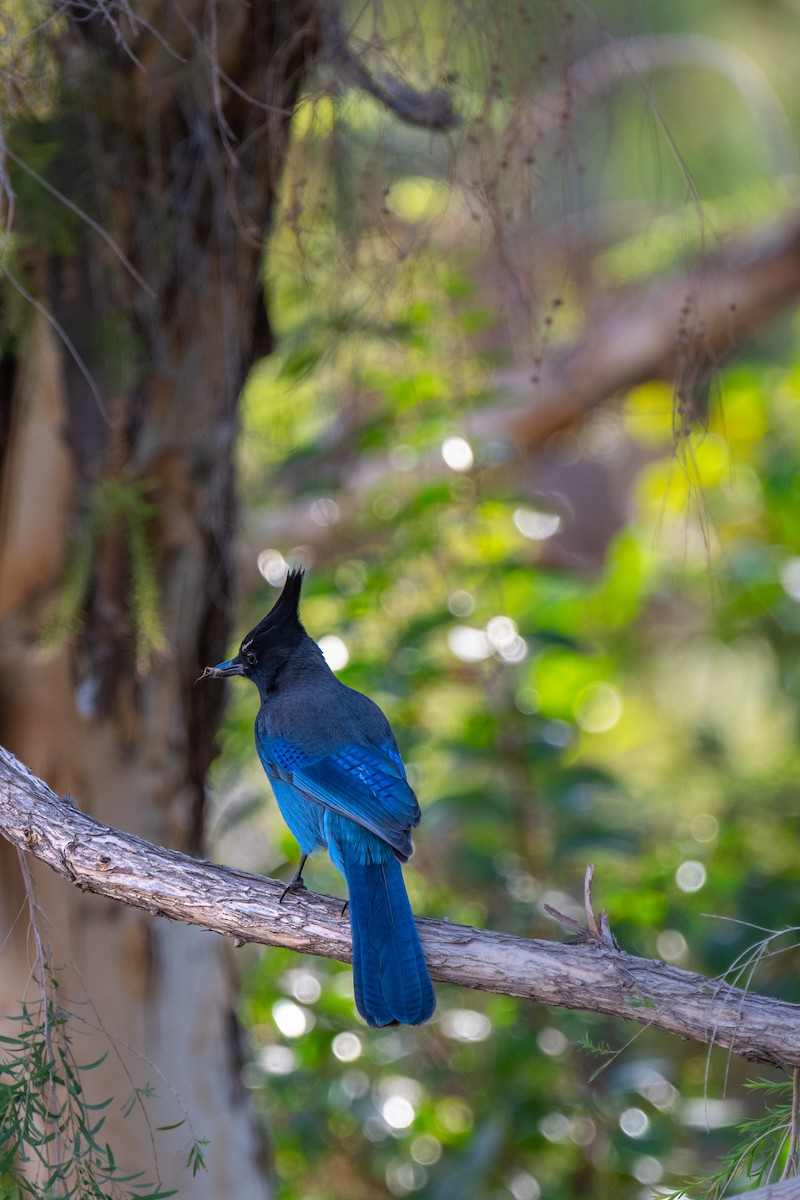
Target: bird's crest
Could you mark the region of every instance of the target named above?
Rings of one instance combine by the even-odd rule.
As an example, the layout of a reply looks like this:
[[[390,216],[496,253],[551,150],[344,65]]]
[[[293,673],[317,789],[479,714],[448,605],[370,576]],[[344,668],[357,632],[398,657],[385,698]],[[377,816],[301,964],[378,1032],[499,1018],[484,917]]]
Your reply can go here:
[[[257,643],[266,634],[281,626],[302,628],[299,616],[299,604],[304,572],[302,568],[294,568],[289,571],[282,592],[269,612],[250,632],[242,642],[241,651],[246,650],[253,642]]]

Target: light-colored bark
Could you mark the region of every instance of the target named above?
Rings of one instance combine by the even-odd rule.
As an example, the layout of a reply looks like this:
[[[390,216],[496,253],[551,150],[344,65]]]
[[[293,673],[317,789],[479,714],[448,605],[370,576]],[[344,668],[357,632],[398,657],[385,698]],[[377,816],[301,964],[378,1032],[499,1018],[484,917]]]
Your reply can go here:
[[[772,1183],[744,1193],[737,1193],[739,1200],[800,1200],[800,1178],[794,1177]]]
[[[113,1098],[104,1131],[120,1163],[158,1177],[200,1200],[212,1200],[232,1192],[251,1200],[269,1198],[272,1186],[263,1165],[264,1147],[239,1078],[239,1057],[235,1034],[235,996],[228,947],[197,930],[152,923],[143,913],[104,901],[92,904],[48,871],[33,872],[45,935],[66,996],[90,1005],[77,1010],[100,1028],[95,1036],[80,1034],[81,1056],[85,1062],[115,1048],[87,1080],[93,1101]],[[74,463],[58,432],[64,419],[57,339],[45,322],[36,320],[26,366],[36,377],[22,382],[8,462],[20,480],[10,483],[0,568],[3,632],[3,737],[63,789],[80,791],[90,809],[105,820],[122,822],[139,833],[175,845],[187,845],[198,797],[188,765],[192,754],[186,692],[176,665],[192,660],[185,629],[169,629],[173,655],[158,662],[144,681],[127,680],[116,705],[92,704],[92,674],[82,676],[68,648],[50,656],[37,646],[34,635],[42,612],[38,601],[59,578],[69,543],[65,527],[76,502]],[[18,864],[8,845],[0,846],[0,925],[3,943],[0,979],[0,1015],[17,1013],[21,999],[37,994],[30,977],[33,961],[26,917],[17,920],[23,900]],[[200,541],[182,547],[183,602],[170,604],[170,618],[179,625],[195,602],[205,566]],[[157,1135],[158,1162],[152,1162],[151,1130],[179,1122],[186,1115],[196,1136],[208,1138],[207,1170],[193,1179],[186,1169],[189,1126]],[[157,1096],[123,1116],[133,1089],[153,1084]]]
[[[800,1005],[744,991],[661,962],[634,957],[616,947],[610,938],[590,938],[578,944],[553,943],[432,920],[417,921],[432,978],[463,986],[527,998],[551,1005],[613,1015],[685,1038],[726,1048],[739,1055],[783,1067],[800,1067]],[[33,855],[80,888],[180,921],[232,937],[237,941],[283,946],[307,953],[351,961],[350,929],[340,900],[310,893],[283,897],[283,883],[178,854],[103,825],[80,811],[69,798],[61,798],[4,750],[0,749],[0,829],[11,843]]]

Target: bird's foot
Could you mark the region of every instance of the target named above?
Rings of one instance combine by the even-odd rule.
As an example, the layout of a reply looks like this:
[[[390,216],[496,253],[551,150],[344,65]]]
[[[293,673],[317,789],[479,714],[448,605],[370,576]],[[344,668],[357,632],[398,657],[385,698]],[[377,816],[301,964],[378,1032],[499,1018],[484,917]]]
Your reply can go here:
[[[283,891],[280,898],[279,903],[282,903],[287,893],[300,893],[308,890],[302,878],[302,874],[308,855],[304,854],[294,875]]]
[[[295,894],[306,892],[308,891],[307,887],[300,874],[296,874],[284,889],[278,902],[282,904],[285,897],[288,893]]]

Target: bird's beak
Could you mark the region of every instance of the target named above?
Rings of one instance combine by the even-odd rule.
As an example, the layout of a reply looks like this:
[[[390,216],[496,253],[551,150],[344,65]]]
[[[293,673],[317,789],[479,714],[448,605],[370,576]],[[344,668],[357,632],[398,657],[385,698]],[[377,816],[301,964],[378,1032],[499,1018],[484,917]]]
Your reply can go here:
[[[206,667],[203,672],[201,678],[221,678],[229,676],[244,675],[244,667],[241,661],[238,657],[223,662],[215,666]]]

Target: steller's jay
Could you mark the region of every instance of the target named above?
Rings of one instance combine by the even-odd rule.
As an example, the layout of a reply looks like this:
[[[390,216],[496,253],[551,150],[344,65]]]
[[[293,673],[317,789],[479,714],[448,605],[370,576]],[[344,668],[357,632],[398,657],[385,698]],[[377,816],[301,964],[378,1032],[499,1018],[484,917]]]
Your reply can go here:
[[[352,935],[354,987],[357,1009],[369,1025],[420,1024],[432,1017],[435,999],[399,865],[412,855],[410,831],[421,820],[417,798],[406,780],[403,764],[388,721],[374,701],[341,683],[329,668],[319,647],[303,628],[298,613],[303,571],[292,570],[274,607],[244,639],[237,656],[203,672],[212,677],[243,675],[257,684],[261,702],[255,725],[256,748],[284,819],[299,844],[303,857],[288,890],[303,888],[302,871],[308,854],[325,847],[347,882]]]

